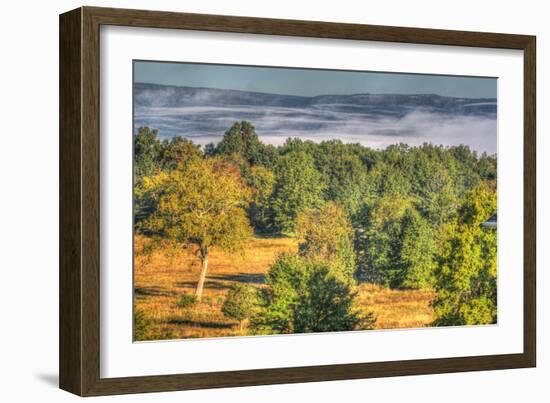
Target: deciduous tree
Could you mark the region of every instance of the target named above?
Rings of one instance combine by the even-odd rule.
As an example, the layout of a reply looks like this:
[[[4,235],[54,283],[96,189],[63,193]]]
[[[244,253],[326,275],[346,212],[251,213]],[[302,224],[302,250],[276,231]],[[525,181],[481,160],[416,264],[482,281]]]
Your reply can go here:
[[[271,197],[274,189],[276,178],[273,171],[261,165],[253,165],[250,169],[246,179],[253,192],[252,202],[248,210],[251,221],[255,229],[260,232],[267,232],[273,230],[273,211],[271,207]]]
[[[197,299],[201,300],[208,267],[208,257],[213,247],[229,251],[237,251],[252,233],[245,210],[251,199],[251,191],[240,176],[238,169],[232,165],[218,159],[194,159],[179,169],[171,171],[164,171],[154,176],[144,178],[142,191],[153,201],[154,207],[150,215],[140,223],[139,229],[146,233],[159,236],[185,246],[190,244],[195,246],[195,253],[201,263],[201,270],[196,290]]]
[[[319,208],[306,209],[299,214],[297,220],[297,235],[300,240],[299,251],[301,255],[311,260],[321,262],[329,266],[336,277],[345,282],[353,281],[355,272],[354,232],[349,219],[345,211],[334,202],[328,202]]]
[[[434,324],[439,326],[458,325],[469,325],[495,323],[497,318],[497,263],[496,258],[497,242],[495,229],[485,229],[480,224],[494,214],[496,210],[496,192],[487,184],[483,183],[468,194],[461,208],[457,219],[443,227],[436,276],[436,284],[437,296],[433,303],[436,318]]]

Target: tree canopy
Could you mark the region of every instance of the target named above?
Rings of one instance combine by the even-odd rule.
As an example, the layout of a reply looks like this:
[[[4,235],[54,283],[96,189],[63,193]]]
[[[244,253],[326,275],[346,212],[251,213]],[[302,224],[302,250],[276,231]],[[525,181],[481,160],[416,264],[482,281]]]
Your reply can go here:
[[[287,233],[292,233],[295,231],[297,215],[306,209],[321,206],[324,200],[323,193],[326,187],[322,180],[321,175],[314,165],[314,160],[312,156],[302,151],[297,151],[285,154],[279,158],[276,168],[276,182],[273,194],[272,207],[274,214],[274,225],[281,231]]]
[[[262,297],[266,307],[262,324],[283,333],[290,328],[308,331],[321,328],[311,315],[332,315],[315,307],[319,300],[332,301],[350,313],[356,281],[369,281],[393,288],[432,288],[438,293],[433,303],[437,325],[488,323],[496,321],[496,232],[482,228],[479,224],[496,212],[497,159],[495,155],[479,154],[463,145],[449,147],[427,144],[414,147],[399,143],[380,150],[334,140],[317,142],[290,137],[280,146],[264,144],[249,121],[233,123],[218,143],[202,147],[182,137],[160,140],[155,129],[140,127],[134,137],[134,214],[136,230],[148,235],[193,247],[202,264],[197,293],[200,299],[211,247],[237,252],[251,234],[296,236],[299,240],[299,252],[294,256],[281,257],[271,268],[268,278],[269,292]],[[348,321],[340,326],[352,327],[352,313]],[[294,317],[298,311],[304,319],[304,324]]]
[[[345,211],[334,202],[328,202],[320,208],[314,208],[305,210],[300,213],[297,220],[297,234],[299,241],[299,254],[311,260],[324,263],[330,268],[333,275],[346,283],[354,278],[356,265],[354,245],[354,235],[351,223]]]
[[[222,160],[213,159],[195,159],[179,169],[171,171],[163,171],[153,176],[144,177],[141,185],[140,194],[145,195],[154,205],[150,214],[140,222],[139,228],[142,232],[162,237],[183,245],[191,244],[196,246],[195,254],[200,258],[204,273],[201,277],[203,284],[206,271],[208,255],[211,248],[216,247],[224,250],[233,251],[240,249],[252,232],[245,210],[251,199],[251,191],[240,176],[238,169]],[[202,291],[200,280],[196,295],[200,299]]]
[[[436,273],[436,284],[437,296],[434,302],[434,306],[436,317],[435,324],[444,326],[455,325],[468,325],[496,323],[497,317],[497,266],[496,255],[497,239],[495,230],[483,228],[480,224],[496,212],[496,192],[489,185],[480,185],[471,191],[467,196],[456,219],[442,228],[442,236],[438,258],[438,265]]]

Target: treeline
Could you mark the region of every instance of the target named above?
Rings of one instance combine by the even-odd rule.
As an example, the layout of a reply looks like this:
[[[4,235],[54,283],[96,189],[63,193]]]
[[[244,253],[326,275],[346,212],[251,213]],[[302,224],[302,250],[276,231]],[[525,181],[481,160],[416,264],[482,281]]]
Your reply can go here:
[[[378,150],[334,140],[317,143],[290,137],[279,147],[261,143],[251,122],[238,122],[230,128],[219,143],[201,147],[181,137],[160,141],[155,130],[143,126],[134,137],[135,222],[137,231],[196,245],[205,277],[209,247],[217,246],[232,249],[251,233],[297,235],[301,241],[299,255],[282,257],[270,270],[267,279],[276,284],[278,267],[285,266],[287,275],[298,264],[301,274],[310,273],[302,287],[322,272],[340,285],[351,295],[355,281],[368,281],[394,288],[433,288],[438,292],[434,305],[437,325],[492,323],[496,321],[496,232],[484,229],[480,224],[496,212],[496,156],[478,155],[466,146],[445,147],[426,144],[416,148],[401,144]],[[276,286],[271,288],[271,294],[262,298],[261,306],[276,305],[276,309],[255,315],[258,329],[267,328],[281,331],[298,325],[275,324],[273,318],[290,318],[292,314],[277,312],[285,305],[274,300]],[[285,293],[285,301],[295,317],[306,318],[305,313],[296,314],[297,303]],[[205,216],[213,212],[211,229],[205,233]],[[192,217],[190,211],[202,209],[202,216]],[[304,292],[294,289],[294,298],[303,298]],[[311,265],[324,266],[323,270],[312,270]],[[347,301],[340,294],[331,300]],[[355,317],[346,323],[362,321]],[[341,278],[333,273],[345,273]]]

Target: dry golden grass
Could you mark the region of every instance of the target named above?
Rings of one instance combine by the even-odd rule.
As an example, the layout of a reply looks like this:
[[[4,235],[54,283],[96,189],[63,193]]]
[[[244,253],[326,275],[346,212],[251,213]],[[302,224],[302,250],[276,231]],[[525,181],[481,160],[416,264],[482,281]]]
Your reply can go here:
[[[212,337],[240,335],[238,323],[225,317],[221,312],[221,307],[228,290],[234,282],[243,282],[259,286],[264,282],[264,275],[280,253],[297,251],[297,242],[291,238],[256,238],[249,240],[243,254],[229,254],[213,249],[210,255],[207,279],[201,303],[189,308],[180,308],[176,305],[183,293],[193,296],[200,269],[198,259],[189,251],[156,251],[149,256],[139,254],[135,260],[135,308],[142,311],[149,322],[149,339],[167,339],[197,337]],[[136,251],[140,251],[146,242],[142,236],[135,236]]]
[[[364,283],[359,285],[358,292],[357,302],[359,306],[365,307],[376,315],[376,329],[383,329],[414,328],[424,327],[430,324],[434,318],[431,303],[436,294],[430,290],[393,290],[372,284]]]
[[[143,236],[136,236],[135,243],[136,251],[134,281],[135,285],[135,309],[143,312],[148,324],[146,338],[150,340],[231,336],[242,335],[238,323],[225,317],[221,312],[221,307],[228,289],[236,282],[244,282],[257,286],[263,285],[265,273],[281,252],[297,252],[297,241],[291,238],[265,238],[255,237],[249,241],[243,254],[239,255],[223,253],[214,249],[209,257],[209,267],[202,302],[189,308],[181,308],[176,305],[183,294],[193,295],[200,270],[198,259],[189,251],[182,251],[161,249],[148,254],[142,252],[146,249],[147,241]],[[376,328],[408,328],[425,326],[431,322],[433,314],[430,304],[434,292],[411,290],[391,290],[370,284],[361,284],[358,288],[358,301],[360,306],[375,313],[377,317]]]

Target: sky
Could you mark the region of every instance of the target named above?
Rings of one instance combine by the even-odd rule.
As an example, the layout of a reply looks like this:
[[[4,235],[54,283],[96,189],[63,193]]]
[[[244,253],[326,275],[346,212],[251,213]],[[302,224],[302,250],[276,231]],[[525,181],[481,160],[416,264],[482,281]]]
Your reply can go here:
[[[182,63],[137,61],[134,64],[134,82],[181,86],[217,88],[290,95],[311,96],[333,94],[381,93],[392,94],[433,94],[445,96],[468,98],[497,98],[497,79],[493,78],[395,73],[369,72],[285,68]]]

